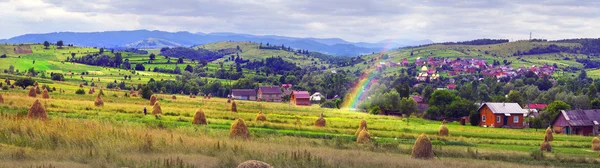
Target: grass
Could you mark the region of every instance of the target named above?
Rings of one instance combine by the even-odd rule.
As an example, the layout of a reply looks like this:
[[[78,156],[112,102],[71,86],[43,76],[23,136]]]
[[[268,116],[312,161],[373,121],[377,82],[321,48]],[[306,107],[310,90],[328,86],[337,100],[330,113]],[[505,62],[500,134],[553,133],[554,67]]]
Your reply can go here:
[[[18,89],[0,92],[6,101],[0,105],[0,149],[0,167],[56,165],[65,167],[87,165],[94,167],[165,167],[166,163],[176,163],[182,166],[231,167],[249,159],[261,160],[278,167],[394,167],[401,164],[410,167],[437,167],[443,165],[454,167],[463,167],[488,164],[500,167],[511,165],[518,167],[543,166],[578,166],[587,167],[599,161],[596,152],[589,151],[592,137],[556,135],[552,143],[554,150],[542,160],[534,160],[528,154],[537,149],[545,130],[485,128],[470,126],[462,126],[455,122],[446,124],[450,131],[450,137],[441,137],[436,135],[441,123],[412,117],[406,118],[372,115],[344,110],[322,109],[317,106],[297,107],[282,103],[272,103],[245,101],[238,101],[238,113],[231,113],[225,99],[217,98],[206,100],[177,95],[177,100],[171,100],[169,95],[157,95],[165,116],[143,116],[143,107],[150,108],[146,99],[122,97],[127,91],[104,90],[104,107],[94,107],[93,102],[96,95],[77,95],[73,93],[79,86],[71,82],[53,82],[40,80],[42,84],[65,89],[66,93],[50,92],[51,99],[41,101],[48,111],[50,120],[45,122],[25,119],[13,119],[17,115],[25,113],[35,99],[26,97],[26,91]],[[422,132],[428,134],[434,145],[434,150],[440,158],[430,162],[410,159],[410,149],[416,137]],[[251,141],[230,140],[227,136],[230,126],[236,118],[245,119],[251,133]],[[364,145],[355,143],[354,133],[361,119],[367,120],[373,143]],[[207,118],[208,126],[192,125],[193,115],[198,108],[203,109]],[[321,112],[325,113],[328,127],[320,128],[312,126]],[[260,104],[268,120],[264,122],[254,121]]]

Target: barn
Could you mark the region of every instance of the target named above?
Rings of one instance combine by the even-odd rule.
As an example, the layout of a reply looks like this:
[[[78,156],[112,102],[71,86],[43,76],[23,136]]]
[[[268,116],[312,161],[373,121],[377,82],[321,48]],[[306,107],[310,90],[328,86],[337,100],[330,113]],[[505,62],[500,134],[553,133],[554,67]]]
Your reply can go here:
[[[256,96],[257,94],[255,90],[253,89],[233,89],[232,92],[232,96],[237,100],[256,100]]]
[[[485,127],[492,127],[515,128],[524,128],[524,119],[523,117],[527,110],[522,109],[519,104],[515,103],[482,103],[478,110],[480,113],[480,126]]]
[[[556,133],[570,135],[581,135],[585,136],[594,135],[600,135],[600,109],[591,109],[589,110],[561,110],[561,111],[552,122],[552,128]]]
[[[310,106],[311,104],[310,99],[310,95],[308,91],[293,91],[290,97],[290,104],[296,105],[299,106]]]
[[[281,102],[282,98],[282,92],[280,87],[278,86],[260,86],[258,90],[257,96],[259,100],[275,102]]]

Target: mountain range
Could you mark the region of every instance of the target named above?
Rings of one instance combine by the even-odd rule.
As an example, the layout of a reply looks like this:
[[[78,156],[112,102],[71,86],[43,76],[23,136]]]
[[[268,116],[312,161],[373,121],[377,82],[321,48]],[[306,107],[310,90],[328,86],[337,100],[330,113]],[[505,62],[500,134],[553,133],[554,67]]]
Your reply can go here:
[[[40,43],[44,41],[55,42],[62,39],[66,44],[73,44],[79,46],[114,48],[124,47],[137,48],[151,48],[174,47],[182,46],[189,47],[210,43],[222,41],[248,41],[257,42],[265,44],[289,46],[296,49],[302,49],[321,52],[327,54],[339,56],[356,56],[406,46],[412,46],[432,43],[432,40],[423,40],[391,39],[373,43],[363,42],[351,42],[338,38],[303,38],[269,35],[258,35],[231,33],[203,33],[175,32],[140,30],[133,30],[129,31],[82,32],[60,32],[37,34],[27,34],[1,40],[0,43]]]

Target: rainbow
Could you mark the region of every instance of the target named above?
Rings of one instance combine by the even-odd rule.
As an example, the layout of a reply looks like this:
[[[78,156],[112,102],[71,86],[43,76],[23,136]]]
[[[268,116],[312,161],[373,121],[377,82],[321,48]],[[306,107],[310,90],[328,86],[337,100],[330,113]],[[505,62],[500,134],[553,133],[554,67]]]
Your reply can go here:
[[[349,109],[354,110],[352,109],[356,109],[360,101],[364,99],[365,94],[372,84],[377,82],[378,81],[373,78],[376,76],[375,73],[376,66],[372,65],[367,69],[363,72],[363,74],[359,77],[357,82],[351,87],[350,91],[346,96],[343,103],[342,104],[342,108]],[[389,47],[390,43],[387,43],[383,49],[379,54],[374,60],[374,63],[378,62],[385,53]]]

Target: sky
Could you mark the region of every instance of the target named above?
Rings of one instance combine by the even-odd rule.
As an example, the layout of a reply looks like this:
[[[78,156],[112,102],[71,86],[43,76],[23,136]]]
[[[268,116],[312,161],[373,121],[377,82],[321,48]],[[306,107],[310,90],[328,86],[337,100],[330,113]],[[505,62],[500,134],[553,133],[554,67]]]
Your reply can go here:
[[[484,38],[499,38],[513,40],[528,39],[531,31],[534,38],[554,39],[577,38],[600,38],[600,1],[590,0],[571,1],[567,0],[534,1],[520,0],[478,0],[474,1],[454,0],[424,0],[414,1],[380,0],[369,1],[365,0],[166,0],[0,0],[0,40],[28,33],[70,32],[86,32],[145,29],[150,30],[201,32],[205,33],[220,32],[229,32],[259,35],[278,35],[296,37],[339,38],[355,42],[375,42],[388,39],[405,39],[420,40],[429,39],[435,42],[460,41]]]

